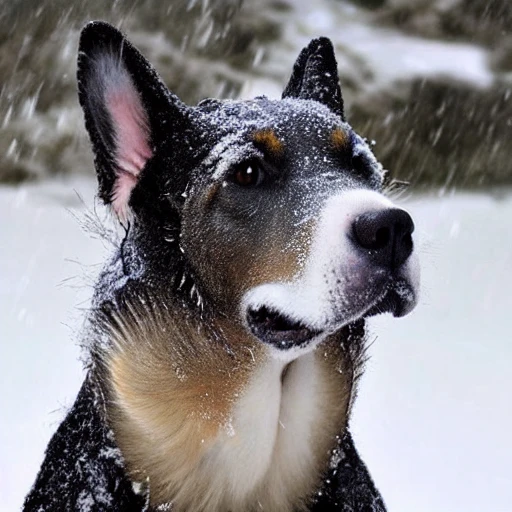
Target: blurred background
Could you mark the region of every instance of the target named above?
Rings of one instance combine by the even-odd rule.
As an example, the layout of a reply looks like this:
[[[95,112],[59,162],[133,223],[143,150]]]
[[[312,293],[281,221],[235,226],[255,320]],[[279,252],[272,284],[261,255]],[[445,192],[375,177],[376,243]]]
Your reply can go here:
[[[512,5],[510,0],[132,0],[113,1],[17,0],[0,2],[0,411],[0,511],[18,510],[36,474],[46,443],[75,397],[83,375],[80,360],[80,327],[97,271],[112,248],[93,232],[94,216],[111,221],[97,201],[91,153],[76,96],[75,68],[79,30],[88,20],[103,19],[122,29],[150,60],[171,89],[190,105],[206,97],[241,98],[264,94],[278,99],[300,49],[313,37],[328,36],[335,45],[348,120],[360,134],[376,141],[375,153],[394,178],[411,183],[399,200],[413,213],[423,271],[422,297],[416,310],[405,319],[379,318],[372,322],[372,356],[362,382],[352,424],[355,440],[391,511],[512,512],[512,398],[512,329],[509,319],[512,308]]]

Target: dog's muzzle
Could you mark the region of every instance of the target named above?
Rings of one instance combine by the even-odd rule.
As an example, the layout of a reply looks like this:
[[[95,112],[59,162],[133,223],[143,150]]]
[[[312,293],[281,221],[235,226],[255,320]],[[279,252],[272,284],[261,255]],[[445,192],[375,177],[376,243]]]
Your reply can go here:
[[[341,193],[329,199],[322,209],[305,264],[296,278],[289,282],[273,282],[260,285],[248,291],[243,300],[241,313],[248,328],[260,341],[284,351],[293,348],[308,350],[342,327],[361,318],[389,312],[398,317],[408,314],[417,303],[419,284],[419,264],[415,253],[412,235],[415,228],[412,218],[406,211],[395,207],[390,201],[378,193],[358,190]]]

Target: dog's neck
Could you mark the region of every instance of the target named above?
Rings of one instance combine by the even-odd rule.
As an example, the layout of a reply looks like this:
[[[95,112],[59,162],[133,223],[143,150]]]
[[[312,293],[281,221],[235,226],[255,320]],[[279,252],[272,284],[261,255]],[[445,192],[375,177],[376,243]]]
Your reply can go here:
[[[346,383],[339,373],[331,373],[332,368],[321,353],[314,352],[303,356],[289,364],[269,358],[255,369],[239,398],[233,405],[229,424],[220,430],[212,446],[205,454],[205,459],[215,478],[212,483],[215,488],[228,490],[223,497],[217,510],[264,510],[277,511],[298,510],[318,484],[336,436],[344,426],[348,395]],[[345,388],[345,395],[340,391]]]
[[[328,465],[329,451],[346,426],[354,369],[347,361],[338,339],[328,340],[315,350],[289,363],[272,358],[263,345],[254,341],[242,329],[225,324],[221,329],[224,338],[230,342],[228,349],[191,325],[170,329],[152,324],[141,317],[139,322],[121,329],[115,337],[114,348],[107,358],[110,387],[109,419],[133,481],[149,481],[151,505],[173,502],[173,511],[249,511],[261,509],[272,511],[300,510],[317,487]]]

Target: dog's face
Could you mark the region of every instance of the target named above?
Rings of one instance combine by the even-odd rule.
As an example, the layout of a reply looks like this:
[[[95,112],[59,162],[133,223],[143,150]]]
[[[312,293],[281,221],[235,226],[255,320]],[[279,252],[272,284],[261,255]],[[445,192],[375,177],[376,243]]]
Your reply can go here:
[[[365,141],[346,124],[333,49],[328,39],[316,39],[300,54],[282,100],[219,101],[206,99],[196,107],[187,107],[167,90],[148,63],[114,28],[100,22],[86,26],[81,39],[79,67],[80,98],[95,151],[101,197],[111,206],[123,223],[131,222],[126,244],[143,264],[146,282],[181,293],[192,309],[205,307],[234,321],[284,358],[310,349],[328,335],[365,316],[388,311],[399,317],[412,309],[417,301],[419,273],[411,236],[414,226],[409,214],[397,208],[381,194],[384,173]]]

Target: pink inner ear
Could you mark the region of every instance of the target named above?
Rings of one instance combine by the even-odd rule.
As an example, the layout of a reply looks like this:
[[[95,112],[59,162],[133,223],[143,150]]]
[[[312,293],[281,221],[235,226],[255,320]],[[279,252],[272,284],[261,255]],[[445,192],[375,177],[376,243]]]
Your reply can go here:
[[[128,74],[123,73],[112,83],[108,84],[105,96],[106,106],[112,119],[115,136],[116,150],[117,177],[112,194],[112,205],[115,212],[122,221],[127,219],[128,203],[131,192],[136,184],[138,177],[146,162],[153,155],[149,145],[150,133],[147,115],[140,98]]]

